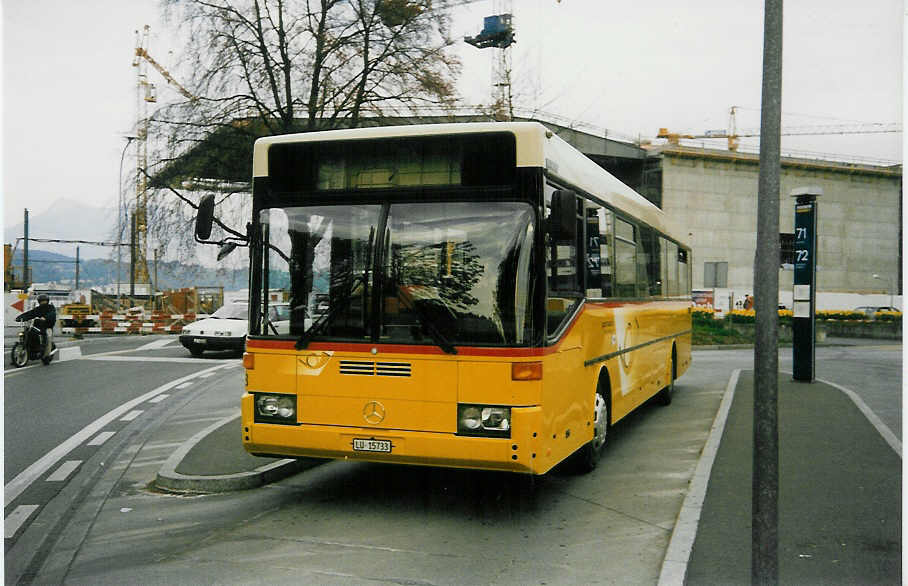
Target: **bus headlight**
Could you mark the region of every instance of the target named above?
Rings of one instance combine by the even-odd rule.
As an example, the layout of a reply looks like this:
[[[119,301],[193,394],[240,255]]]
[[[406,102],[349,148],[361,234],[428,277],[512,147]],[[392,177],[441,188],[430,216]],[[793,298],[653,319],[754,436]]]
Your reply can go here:
[[[297,404],[295,395],[281,394],[255,393],[254,408],[254,421],[258,423],[273,423],[296,424]]]
[[[510,407],[464,404],[458,404],[457,434],[461,435],[506,438],[510,438],[510,426],[511,412]]]

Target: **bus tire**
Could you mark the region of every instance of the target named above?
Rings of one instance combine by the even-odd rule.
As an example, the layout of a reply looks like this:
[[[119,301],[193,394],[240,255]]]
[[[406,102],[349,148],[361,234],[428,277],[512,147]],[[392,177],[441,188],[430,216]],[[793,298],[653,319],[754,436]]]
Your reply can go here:
[[[657,401],[660,405],[667,406],[671,404],[674,391],[674,386],[677,372],[676,349],[673,345],[670,361],[669,370],[669,383],[657,394]]]
[[[593,426],[594,434],[592,440],[580,448],[575,455],[575,467],[579,473],[589,473],[595,469],[607,445],[608,434],[610,430],[610,389],[606,373],[600,379],[595,395]]]

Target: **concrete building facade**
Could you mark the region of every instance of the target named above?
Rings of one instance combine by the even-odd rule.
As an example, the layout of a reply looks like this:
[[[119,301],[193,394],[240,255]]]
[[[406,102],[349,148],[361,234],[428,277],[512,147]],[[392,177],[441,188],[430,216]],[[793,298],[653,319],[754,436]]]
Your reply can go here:
[[[681,145],[645,146],[611,136],[607,130],[565,125],[534,114],[514,119],[539,122],[665,211],[679,227],[685,227],[692,250],[693,289],[722,291],[735,298],[753,291],[759,159],[757,154]],[[780,260],[780,300],[791,299],[793,272],[784,267],[793,240],[794,202],[788,193],[799,187],[818,186],[824,191],[819,203],[817,292],[828,296],[851,295],[828,302],[840,309],[863,303],[885,304],[884,300],[901,294],[902,269],[902,165],[883,166],[810,159],[782,158],[779,210],[783,254]],[[223,170],[248,169],[253,139],[265,132],[263,127],[257,135],[247,121],[237,121],[227,129],[239,128],[248,133],[225,142],[237,148],[227,148],[216,140],[218,133],[172,163],[157,179],[165,183],[171,178],[204,176],[216,181],[242,181],[244,176],[223,175]],[[364,126],[378,125],[489,121],[487,113],[470,115],[455,115],[387,118],[361,121]],[[224,152],[233,157],[225,165]],[[873,300],[854,300],[862,295]]]
[[[884,167],[801,159],[783,158],[780,180],[779,225],[782,254],[779,282],[781,291],[791,291],[793,273],[787,265],[794,229],[794,199],[788,196],[794,188],[818,185],[824,193],[819,199],[817,289],[829,293],[888,293],[895,287],[900,293],[901,271],[901,166]],[[650,155],[661,159],[661,207],[681,225],[686,227],[693,254],[693,285],[695,289],[726,288],[738,291],[752,291],[757,276],[753,274],[756,245],[756,224],[759,160],[755,154],[672,146],[656,150]]]

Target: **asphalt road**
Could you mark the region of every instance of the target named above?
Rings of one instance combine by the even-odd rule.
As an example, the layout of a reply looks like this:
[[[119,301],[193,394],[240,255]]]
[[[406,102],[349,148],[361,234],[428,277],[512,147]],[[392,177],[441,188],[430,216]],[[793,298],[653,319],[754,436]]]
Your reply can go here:
[[[64,512],[77,493],[72,487],[90,484],[117,436],[122,437],[152,423],[174,403],[165,399],[179,396],[171,390],[156,400],[148,394],[176,380],[187,379],[213,366],[239,362],[236,358],[212,353],[207,359],[192,359],[174,337],[149,336],[91,340],[79,343],[80,360],[53,361],[48,367],[35,360],[22,369],[12,368],[7,355],[4,373],[4,472],[5,494],[5,552],[10,552],[19,538],[35,519],[37,511],[49,509],[50,504]],[[61,340],[61,347],[73,347]]]
[[[656,583],[671,532],[730,375],[735,368],[752,369],[752,350],[695,351],[693,368],[678,381],[674,403],[667,408],[648,404],[616,426],[605,457],[595,472],[581,477],[558,469],[531,489],[511,476],[484,472],[332,462],[260,489],[201,497],[176,497],[147,490],[160,461],[140,458],[152,447],[168,450],[168,439],[188,424],[199,424],[199,400],[166,400],[123,426],[134,433],[108,452],[85,457],[104,457],[112,469],[73,479],[43,506],[42,515],[57,514],[57,542],[34,541],[41,560],[67,559],[52,576],[71,584],[176,583],[462,584],[467,583],[499,584]],[[96,360],[75,360],[6,375],[8,403],[11,383],[26,397],[27,381],[47,381],[37,398],[56,408],[58,399],[92,405],[96,416],[190,372],[189,377],[213,366],[223,365],[204,381],[193,378],[194,397],[216,400],[217,409],[230,410],[243,387],[236,358],[220,364],[217,357],[183,362],[188,355],[178,344],[110,355],[109,342],[94,341]],[[818,349],[818,377],[852,388],[900,438],[901,389],[901,346],[870,346]],[[23,399],[5,413],[6,420],[29,419],[36,430],[42,418],[53,418],[58,440],[79,426],[35,408],[36,402]],[[82,483],[81,495],[114,476],[113,485],[81,503],[66,491]],[[32,542],[17,544],[14,553],[7,539],[7,559]],[[25,421],[13,421],[22,436],[28,431]],[[42,452],[36,447],[16,468]],[[791,350],[780,351],[783,371]],[[128,356],[168,360],[122,360]],[[209,419],[224,416],[208,408]]]

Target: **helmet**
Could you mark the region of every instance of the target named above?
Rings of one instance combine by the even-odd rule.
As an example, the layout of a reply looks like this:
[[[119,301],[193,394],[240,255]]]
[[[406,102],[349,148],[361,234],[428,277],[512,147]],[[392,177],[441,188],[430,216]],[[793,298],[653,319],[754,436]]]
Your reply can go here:
[[[38,295],[37,300],[40,303],[45,302],[49,302],[49,296],[46,294],[44,294],[43,293]]]

